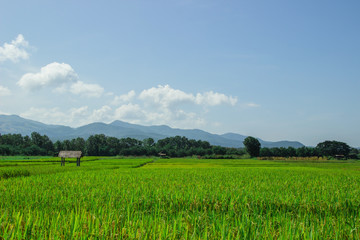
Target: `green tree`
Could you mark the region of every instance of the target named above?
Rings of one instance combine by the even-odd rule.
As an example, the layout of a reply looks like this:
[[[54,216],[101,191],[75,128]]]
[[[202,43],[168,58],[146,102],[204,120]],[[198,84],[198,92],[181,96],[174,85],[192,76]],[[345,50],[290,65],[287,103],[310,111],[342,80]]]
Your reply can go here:
[[[72,140],[72,145],[74,150],[78,151],[82,151],[83,154],[85,152],[85,148],[86,142],[83,138],[79,137],[76,137],[78,138]]]
[[[39,151],[38,149],[32,148],[30,152],[32,151],[37,153],[34,155],[53,155],[54,151],[54,147],[52,142],[49,138],[48,136],[44,135],[43,136],[36,132],[32,132],[31,135],[31,140],[33,144],[34,145],[38,147],[43,150]]]
[[[245,139],[243,142],[244,145],[246,150],[250,155],[251,157],[255,157],[259,156],[261,145],[259,141],[255,138],[250,136],[246,138]]]
[[[349,155],[349,158],[354,159],[358,159],[359,157],[359,150],[355,148],[351,148]]]
[[[260,151],[260,156],[263,157],[269,157],[273,156],[273,154],[271,150],[271,149],[264,147],[266,148],[261,148]]]
[[[351,149],[350,146],[345,143],[336,141],[326,141],[319,143],[316,147],[316,148],[319,152],[320,155],[327,156],[344,155],[346,158],[349,154]]]
[[[120,140],[118,138],[114,137],[106,137],[106,145],[109,147],[107,155],[111,156],[115,156],[119,154],[120,150]]]
[[[64,149],[63,144],[61,141],[57,140],[54,144],[54,151],[58,153]]]
[[[222,155],[226,154],[226,148],[219,146],[213,146],[213,153],[217,155]]]
[[[153,138],[147,138],[143,140],[143,145],[146,147],[153,147],[155,143],[155,142]]]

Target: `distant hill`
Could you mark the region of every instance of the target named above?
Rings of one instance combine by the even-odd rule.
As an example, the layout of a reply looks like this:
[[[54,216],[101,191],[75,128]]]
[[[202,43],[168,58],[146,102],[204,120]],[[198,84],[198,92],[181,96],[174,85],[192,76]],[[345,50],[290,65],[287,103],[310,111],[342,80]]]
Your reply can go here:
[[[50,125],[35,121],[22,118],[16,115],[0,115],[0,134],[19,133],[23,135],[29,135],[33,132],[37,132],[43,135],[45,134],[54,141],[59,140],[72,139],[78,137],[82,137],[86,139],[91,135],[102,134],[119,138],[124,138],[129,137],[141,140],[148,138],[152,138],[156,140],[179,135],[191,139],[207,141],[211,144],[227,147],[243,147],[242,143],[246,136],[234,133],[228,133],[220,135],[216,134],[212,134],[198,129],[178,129],[163,125],[157,126],[145,126],[119,121],[117,120],[109,124],[101,123],[99,122],[86,125],[76,128],[72,128],[67,126],[57,125]],[[297,148],[305,146],[302,143],[294,141],[287,141],[271,142],[258,139],[263,147],[292,147]]]

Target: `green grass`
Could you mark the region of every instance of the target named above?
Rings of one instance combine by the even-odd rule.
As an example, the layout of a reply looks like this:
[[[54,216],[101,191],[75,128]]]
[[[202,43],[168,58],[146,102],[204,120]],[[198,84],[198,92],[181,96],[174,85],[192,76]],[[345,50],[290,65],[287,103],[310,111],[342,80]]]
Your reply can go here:
[[[66,163],[66,167],[61,167],[60,163],[37,165],[16,165],[0,169],[26,169],[31,175],[0,179],[0,238],[7,239],[360,239],[360,163],[355,161],[317,162],[282,162],[244,159],[235,160],[159,159],[127,159],[102,158],[97,160],[93,158],[92,161],[83,161],[80,168],[74,163]]]

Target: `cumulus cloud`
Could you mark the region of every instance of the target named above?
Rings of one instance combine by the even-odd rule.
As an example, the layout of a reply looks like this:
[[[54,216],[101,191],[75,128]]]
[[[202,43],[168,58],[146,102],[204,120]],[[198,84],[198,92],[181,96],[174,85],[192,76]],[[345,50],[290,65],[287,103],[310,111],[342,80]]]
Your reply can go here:
[[[111,107],[110,107],[106,105],[104,106],[103,106],[99,109],[97,109],[93,110],[92,115],[91,113],[90,119],[94,122],[105,122],[112,121],[113,119],[112,115],[113,115]]]
[[[64,63],[53,62],[41,68],[38,73],[28,73],[22,76],[20,80],[17,83],[17,85],[24,89],[29,91],[33,91],[48,87],[51,88],[57,92],[64,93],[69,92],[76,95],[88,97],[100,97],[104,93],[104,89],[100,85],[96,84],[89,84],[79,80],[78,76],[74,69],[68,64]]]
[[[146,90],[143,90],[140,94],[138,98],[152,104],[160,105],[163,107],[169,107],[172,105],[184,103],[194,103],[199,105],[210,106],[215,106],[223,104],[227,104],[234,105],[237,103],[237,98],[230,96],[226,96],[225,94],[217,93],[212,91],[203,93],[197,93],[195,97],[192,93],[187,93],[180,90],[174,89],[167,85],[164,86],[160,85],[158,87],[154,87]]]
[[[5,62],[3,61],[9,60],[13,62],[17,62],[21,59],[28,59],[30,54],[26,51],[26,47],[27,49],[29,45],[28,43],[24,38],[22,34],[19,34],[15,40],[11,41],[11,43],[6,43],[1,47],[0,45],[0,62]]]
[[[69,115],[70,115],[72,120],[74,119],[83,118],[87,118],[89,113],[88,106],[81,106],[83,107],[75,108],[71,108],[69,111]]]
[[[46,87],[54,87],[60,89],[62,89],[66,83],[73,82],[78,80],[78,76],[74,70],[69,64],[53,62],[41,68],[40,72],[36,73],[28,73],[22,76],[20,80],[17,83],[21,88],[32,91]]]
[[[112,102],[113,105],[118,105],[133,100],[136,95],[135,91],[133,90],[130,91],[126,94],[121,95],[119,96],[115,96]]]
[[[44,123],[51,124],[58,124],[71,126],[76,127],[95,122],[108,122],[113,120],[113,112],[110,107],[105,105],[98,109],[90,110],[88,106],[83,106],[75,108],[71,108],[66,110],[62,110],[58,108],[35,108],[33,107],[21,114],[21,116],[27,118],[36,120]]]
[[[52,124],[67,124],[69,121],[69,116],[65,113],[61,112],[58,108],[35,108],[33,107],[28,110],[20,115],[22,117],[31,119],[43,122],[43,123]]]
[[[198,93],[194,94],[185,92],[181,90],[171,88],[169,85],[160,85],[158,86],[143,90],[137,97],[134,91],[132,91],[127,94],[116,97],[112,103],[115,104],[124,104],[115,110],[114,118],[117,119],[134,123],[157,124],[165,124],[178,127],[194,126],[198,127],[203,126],[206,122],[204,116],[201,115],[206,112],[203,107],[220,105],[225,104],[233,106],[237,103],[237,98],[218,93],[212,91],[203,93]],[[130,103],[125,102],[130,101]]]
[[[137,120],[141,120],[141,119],[146,121],[147,115],[146,117],[146,112],[139,106],[141,105],[136,104],[128,103],[130,104],[125,104],[116,109],[114,115],[115,119],[119,119],[133,122]]]
[[[169,85],[161,86],[146,89],[137,95],[133,90],[125,94],[116,96],[110,103],[117,106],[115,109],[107,105],[95,109],[85,106],[63,110],[57,108],[49,109],[39,109],[33,108],[22,115],[26,117],[48,123],[66,124],[72,126],[78,126],[94,122],[110,122],[116,120],[121,120],[132,123],[151,125],[165,124],[172,127],[187,128],[200,128],[208,124],[206,117],[212,106],[225,105],[233,106],[237,103],[237,99],[233,97],[211,91],[203,93],[189,93],[176,89],[171,88]],[[80,95],[99,96],[103,94],[104,89],[95,84],[86,84],[80,81],[76,81],[71,83],[67,91]]]
[[[168,107],[173,104],[178,103],[193,102],[195,98],[192,94],[186,93],[180,90],[177,90],[172,88],[168,85],[163,86],[159,85],[158,87],[155,87],[145,90],[142,91],[139,96],[139,99],[146,101],[149,103],[160,105],[164,107]]]
[[[70,86],[70,92],[77,95],[80,95],[88,97],[99,97],[103,94],[104,90],[100,85],[96,84],[88,84],[81,81],[77,81]]]
[[[0,85],[0,96],[7,96],[11,95],[11,91],[7,88],[3,86]]]
[[[150,108],[136,104],[129,103],[121,106],[115,110],[113,118],[116,119],[126,121],[131,123],[148,124],[154,125],[165,124],[175,127],[184,127],[186,128],[190,126],[194,127],[198,127],[202,126],[206,123],[205,119],[198,115],[197,113],[184,111],[185,110],[175,110],[167,108],[157,109],[159,110],[154,111]]]
[[[198,104],[203,105],[215,106],[223,104],[229,104],[233,106],[237,103],[237,98],[231,96],[227,96],[224,94],[219,93],[215,93],[212,91],[208,92],[206,92],[202,94],[198,93],[196,96],[195,102]]]

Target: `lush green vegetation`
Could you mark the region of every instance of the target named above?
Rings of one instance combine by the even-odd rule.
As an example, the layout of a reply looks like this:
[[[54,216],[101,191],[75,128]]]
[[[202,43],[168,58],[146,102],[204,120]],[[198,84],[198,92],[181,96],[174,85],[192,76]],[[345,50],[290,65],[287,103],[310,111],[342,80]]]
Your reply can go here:
[[[360,239],[360,233],[360,163],[352,160],[344,161],[269,161],[242,159],[238,160],[175,159],[123,158],[87,157],[78,168],[75,163],[67,162],[65,167],[61,167],[58,158],[47,158],[1,157],[0,162],[1,172],[27,171],[27,175],[14,175],[8,178],[0,178],[0,239],[174,239]]]
[[[9,156],[14,155],[39,156],[48,155],[55,155],[62,150],[75,150],[82,151],[84,155],[89,156],[156,156],[161,152],[171,157],[181,157],[197,155],[198,156],[207,156],[211,157],[220,155],[224,158],[233,158],[245,154],[245,150],[234,148],[227,148],[219,146],[211,146],[208,142],[199,140],[190,140],[185,137],[178,136],[161,139],[156,142],[152,138],[148,138],[141,141],[133,138],[127,138],[119,139],[114,137],[110,137],[100,134],[91,136],[86,140],[80,137],[71,140],[57,141],[54,143],[45,135],[34,132],[29,136],[23,136],[19,134],[10,134],[0,135],[0,155],[5,155]]]
[[[258,139],[257,139],[253,137],[249,136],[250,137],[245,138],[243,142],[244,145],[246,150],[252,158],[253,157],[258,157],[260,153],[261,145]]]
[[[345,143],[334,141],[326,141],[318,144],[315,148],[309,147],[304,147],[296,149],[292,147],[268,148],[260,148],[260,142],[256,139],[252,137],[247,137],[244,141],[245,149],[241,148],[229,148],[218,146],[212,146],[209,142],[205,141],[189,139],[178,136],[161,139],[156,142],[153,138],[148,138],[141,141],[133,138],[127,138],[119,139],[114,137],[110,137],[100,134],[91,136],[86,140],[79,137],[71,140],[57,141],[54,143],[45,135],[34,132],[29,136],[23,136],[19,134],[10,134],[0,135],[0,155],[12,156],[17,155],[36,156],[55,155],[62,150],[73,150],[82,151],[83,155],[88,156],[157,156],[162,153],[169,157],[177,157],[196,156],[209,159],[228,159],[254,157],[259,156],[263,158],[278,157],[318,157],[323,156],[327,157],[344,156],[343,158],[350,158],[354,159],[359,158],[360,153],[358,149],[351,148]]]

